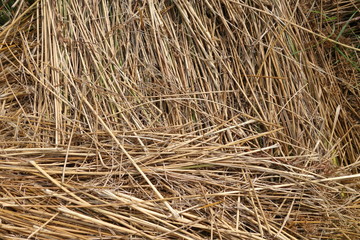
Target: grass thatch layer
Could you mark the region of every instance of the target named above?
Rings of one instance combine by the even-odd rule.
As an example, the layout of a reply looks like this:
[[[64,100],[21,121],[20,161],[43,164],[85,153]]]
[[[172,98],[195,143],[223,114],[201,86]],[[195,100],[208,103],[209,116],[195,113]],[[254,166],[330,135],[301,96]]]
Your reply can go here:
[[[20,1],[7,3],[6,15],[10,19],[1,27],[0,38],[0,190],[0,238],[5,239],[344,239],[360,239],[359,149],[360,144],[359,125],[360,88],[359,75],[359,6],[353,1],[242,1],[238,0],[88,1]]]

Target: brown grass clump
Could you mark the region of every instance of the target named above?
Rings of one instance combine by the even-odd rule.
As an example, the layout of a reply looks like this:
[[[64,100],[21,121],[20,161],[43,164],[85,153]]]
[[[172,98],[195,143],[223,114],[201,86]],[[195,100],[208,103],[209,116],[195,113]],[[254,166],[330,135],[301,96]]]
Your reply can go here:
[[[282,239],[360,239],[360,211],[359,173],[360,161],[359,108],[360,104],[359,59],[359,5],[353,0],[337,1],[185,0],[139,1],[135,0],[113,1],[98,0],[28,1],[2,1],[9,19],[0,27],[0,207],[0,239]]]

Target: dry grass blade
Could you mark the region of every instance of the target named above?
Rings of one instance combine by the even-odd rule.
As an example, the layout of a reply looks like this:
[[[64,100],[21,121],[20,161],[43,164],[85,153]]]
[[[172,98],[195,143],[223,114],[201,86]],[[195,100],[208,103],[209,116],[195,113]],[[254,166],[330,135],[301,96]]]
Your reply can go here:
[[[352,0],[346,0],[335,4],[330,1],[301,1],[231,0],[97,1],[0,0],[0,112],[0,239],[223,239],[275,239],[284,240],[307,239],[360,239],[360,194],[359,190],[360,144],[359,127],[360,85],[358,7]]]

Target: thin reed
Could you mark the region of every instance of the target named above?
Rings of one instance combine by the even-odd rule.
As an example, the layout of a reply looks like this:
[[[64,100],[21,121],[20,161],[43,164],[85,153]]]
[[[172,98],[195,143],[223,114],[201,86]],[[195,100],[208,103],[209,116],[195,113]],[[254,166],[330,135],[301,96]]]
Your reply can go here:
[[[117,1],[94,0],[30,1],[2,1],[4,7],[0,9],[7,16],[0,28],[0,239],[282,239],[360,239],[360,198],[359,171],[360,161],[359,108],[360,104],[359,29],[359,5],[354,0],[326,1],[207,0]]]

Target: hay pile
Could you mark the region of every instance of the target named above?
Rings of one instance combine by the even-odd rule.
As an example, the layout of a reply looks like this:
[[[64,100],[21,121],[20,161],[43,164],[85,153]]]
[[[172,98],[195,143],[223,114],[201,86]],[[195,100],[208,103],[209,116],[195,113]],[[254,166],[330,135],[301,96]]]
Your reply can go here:
[[[360,239],[359,149],[360,144],[359,127],[360,86],[359,77],[359,6],[353,0],[333,1],[206,0],[118,1],[93,0],[33,1],[3,1],[2,13],[8,13],[9,20],[0,27],[0,205],[0,239],[7,239],[305,239]]]

